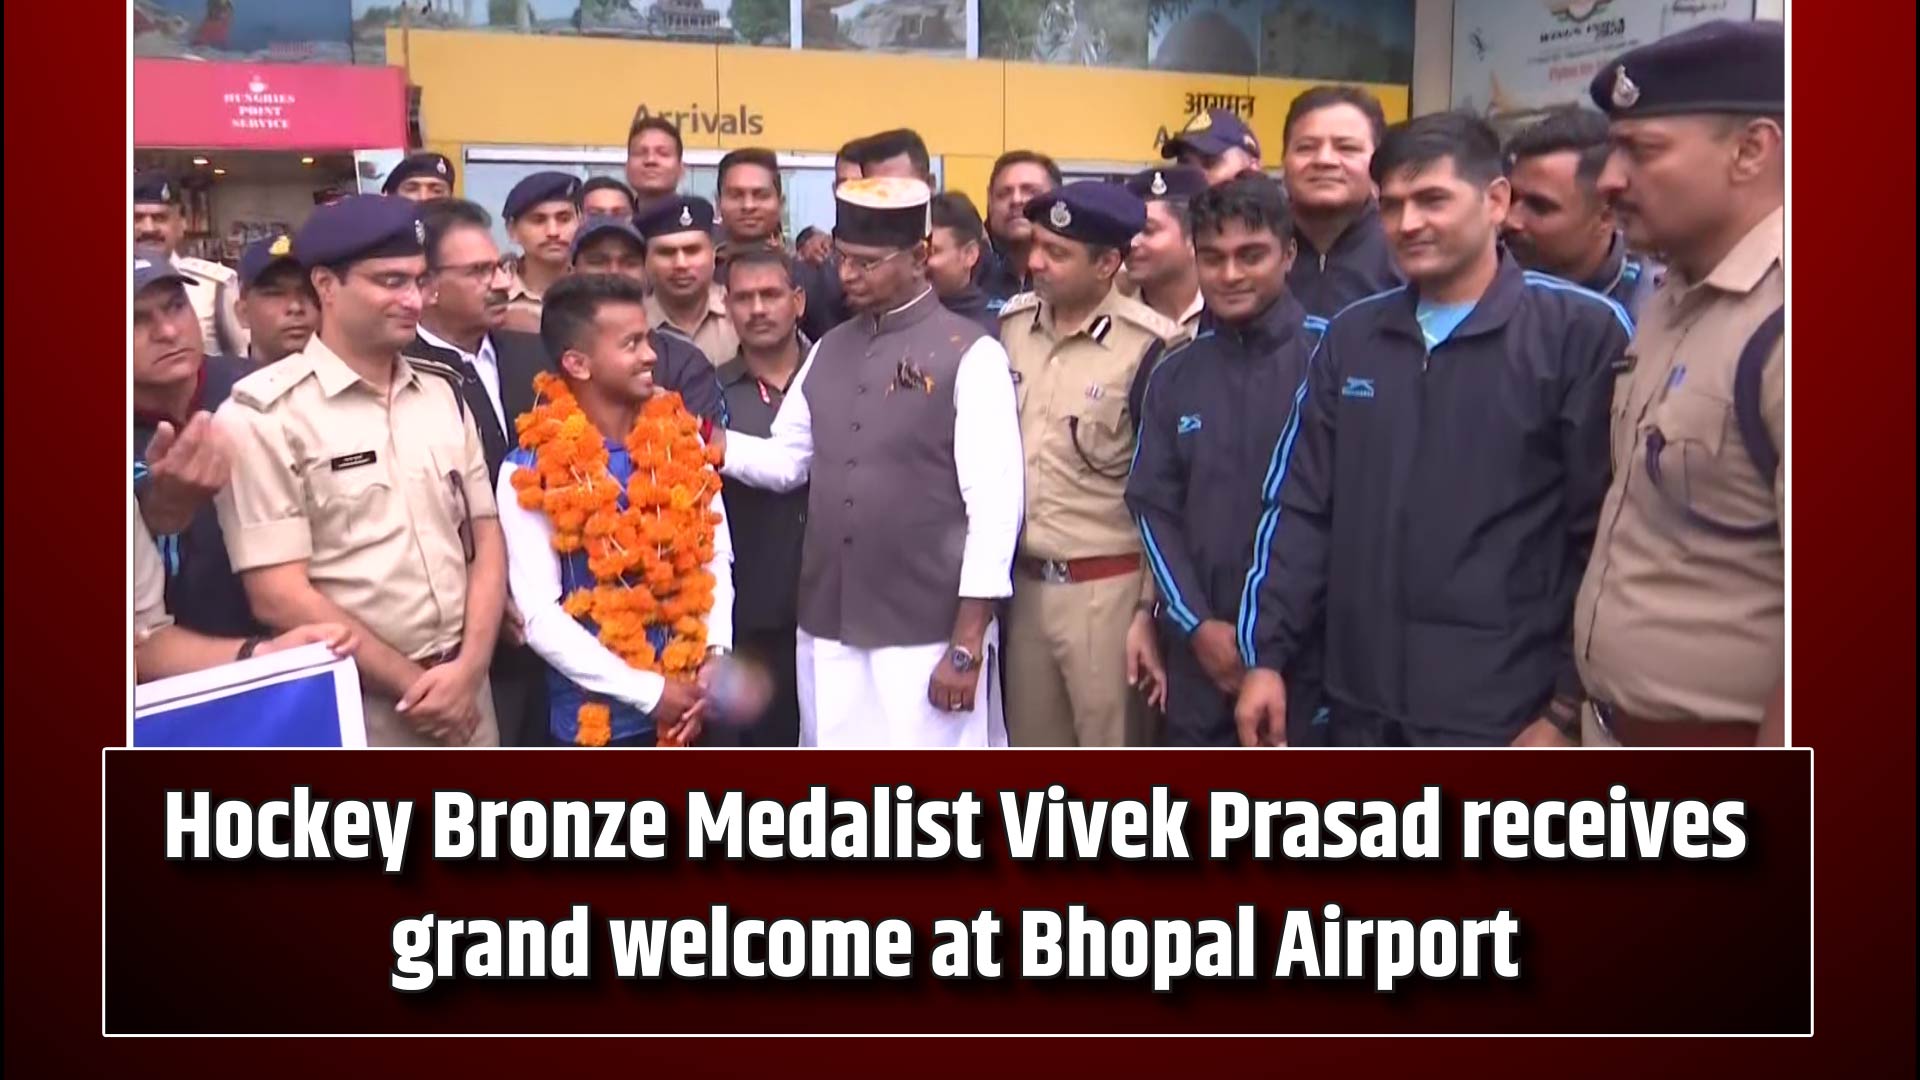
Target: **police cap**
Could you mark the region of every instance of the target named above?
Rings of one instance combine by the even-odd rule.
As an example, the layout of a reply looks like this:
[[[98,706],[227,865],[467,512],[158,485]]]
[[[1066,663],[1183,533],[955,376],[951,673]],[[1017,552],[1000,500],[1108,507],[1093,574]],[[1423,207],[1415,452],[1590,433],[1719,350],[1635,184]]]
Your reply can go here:
[[[1145,225],[1145,207],[1143,201],[1119,184],[1090,180],[1077,181],[1035,197],[1026,204],[1024,216],[1034,224],[1066,238],[1090,244],[1124,248]]]
[[[181,190],[167,173],[157,170],[138,170],[134,175],[133,204],[169,204],[178,205],[181,201]]]
[[[1162,168],[1144,170],[1129,177],[1125,184],[1127,190],[1143,201],[1174,199],[1189,199],[1207,190],[1209,186],[1205,172],[1197,167],[1186,165],[1175,165]]]
[[[569,258],[570,262],[577,260],[581,251],[593,240],[606,234],[616,234],[630,239],[636,248],[644,251],[646,240],[631,220],[617,215],[596,215],[588,217],[576,232]]]
[[[383,194],[393,195],[404,181],[418,177],[425,177],[445,181],[451,188],[455,175],[453,165],[444,155],[433,152],[424,152],[409,155],[392,170],[382,187]]]
[[[559,201],[577,204],[581,182],[577,176],[559,171],[544,171],[529,175],[514,185],[508,194],[503,207],[503,217],[510,222],[541,203]]]
[[[1783,24],[1774,21],[1737,22],[1714,20],[1626,52],[1602,68],[1590,83],[1590,95],[1596,106],[1616,119],[1695,113],[1784,114],[1785,61]]]
[[[1257,159],[1262,155],[1257,137],[1233,110],[1218,108],[1199,113],[1189,120],[1179,133],[1166,141],[1162,148],[1162,158],[1175,159],[1185,150],[1190,149],[1206,157],[1217,157],[1232,148],[1243,149]]]
[[[184,286],[190,282],[184,274],[177,270],[164,249],[153,247],[138,247],[133,251],[132,272],[132,291],[136,295],[149,286],[165,281],[172,281]]]
[[[364,259],[421,255],[424,251],[424,228],[418,216],[418,204],[395,196],[357,194],[315,209],[293,239],[292,254],[304,267],[334,266]]]
[[[254,240],[243,252],[238,262],[237,271],[240,287],[244,290],[252,287],[258,279],[270,269],[282,264],[299,268],[299,261],[292,256],[292,237],[284,232]]]
[[[714,208],[709,201],[698,196],[673,195],[650,203],[636,215],[634,223],[640,234],[647,240],[678,233],[691,232],[711,233],[715,218]]]

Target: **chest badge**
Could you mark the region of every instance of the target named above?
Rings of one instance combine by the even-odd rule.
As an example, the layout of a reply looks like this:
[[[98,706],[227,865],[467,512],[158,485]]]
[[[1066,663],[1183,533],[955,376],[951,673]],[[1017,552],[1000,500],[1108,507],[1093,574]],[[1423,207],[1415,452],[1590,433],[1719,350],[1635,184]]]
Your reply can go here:
[[[373,464],[377,459],[377,452],[369,450],[332,458],[329,462],[330,470],[336,472]]]
[[[1346,377],[1341,393],[1343,397],[1370,399],[1375,396],[1374,380],[1369,378],[1353,377]]]
[[[1198,413],[1183,415],[1179,418],[1177,426],[1177,434],[1185,435],[1202,430],[1202,417]]]
[[[1091,400],[1101,400],[1104,396],[1105,388],[1098,384],[1088,384],[1084,392],[1085,397]]]

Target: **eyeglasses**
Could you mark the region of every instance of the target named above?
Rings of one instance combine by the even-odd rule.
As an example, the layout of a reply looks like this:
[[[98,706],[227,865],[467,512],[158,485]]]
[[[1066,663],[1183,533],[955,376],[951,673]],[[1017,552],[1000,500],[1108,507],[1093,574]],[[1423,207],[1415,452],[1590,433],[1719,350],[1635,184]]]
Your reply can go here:
[[[442,266],[437,268],[436,272],[465,279],[475,283],[489,282],[496,273],[511,272],[513,265],[512,257],[503,257],[497,260]]]
[[[386,273],[360,275],[377,287],[390,292],[400,292],[411,286],[424,293],[430,285],[431,275],[425,274],[417,276],[395,271]]]
[[[451,470],[446,476],[458,509],[457,530],[466,564],[475,562],[476,554],[471,511],[466,489],[461,473],[457,470]]]
[[[857,276],[865,276],[882,265],[906,253],[907,249],[898,249],[885,256],[875,258],[851,256],[843,249],[836,247],[835,252],[841,264]]]

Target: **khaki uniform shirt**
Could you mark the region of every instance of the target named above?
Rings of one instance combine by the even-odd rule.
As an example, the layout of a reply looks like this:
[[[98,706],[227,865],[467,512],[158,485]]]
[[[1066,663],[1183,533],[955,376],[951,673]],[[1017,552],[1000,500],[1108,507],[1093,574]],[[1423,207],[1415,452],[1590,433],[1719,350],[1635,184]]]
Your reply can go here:
[[[469,570],[461,534],[466,513],[475,519],[498,516],[481,444],[449,381],[421,370],[433,362],[403,359],[385,396],[359,377],[315,335],[306,348],[239,381],[216,419],[233,444],[233,480],[215,497],[234,572],[305,560],[313,587],[412,660],[426,658],[461,643]]]
[[[1645,306],[1615,389],[1612,424],[1612,480],[1576,608],[1576,654],[1588,694],[1636,716],[1655,719],[1759,722],[1784,673],[1784,569],[1785,375],[1784,336],[1764,367],[1761,398],[1766,427],[1782,461],[1776,476],[1759,475],[1742,439],[1732,402],[1738,356],[1763,320],[1784,303],[1784,209],[1762,221],[1699,284],[1688,283],[1673,269]],[[1649,432],[1662,433],[1658,485],[1648,471]],[[1702,524],[1701,517],[1736,528],[1777,525],[1756,535],[1738,535]]]
[[[247,355],[251,335],[240,324],[237,310],[238,278],[235,271],[221,264],[196,258],[174,256],[174,268],[188,278],[187,293],[201,324],[204,352],[210,355],[225,354],[243,357]]]
[[[690,328],[670,321],[656,291],[647,295],[645,305],[650,325],[675,333],[693,342],[716,368],[733,359],[740,349],[739,341],[725,306],[725,291],[717,284],[710,287],[708,306],[698,325]]]
[[[134,525],[133,552],[133,621],[135,642],[142,641],[158,630],[174,622],[164,606],[166,572],[155,543],[140,514],[137,503],[132,503],[132,514]]]
[[[519,258],[512,262],[511,280],[507,290],[508,297],[507,316],[502,328],[529,333],[539,333],[544,296],[531,292],[521,275]]]
[[[1123,501],[1135,445],[1135,422],[1128,404],[1129,389],[1142,362],[1179,337],[1179,327],[1142,304],[1111,290],[1080,327],[1055,327],[1051,307],[1031,292],[1013,297],[1001,311],[1001,339],[1013,368],[1025,467],[1025,524],[1018,552],[1033,559],[1065,560],[1135,553],[1141,549],[1138,531]]]

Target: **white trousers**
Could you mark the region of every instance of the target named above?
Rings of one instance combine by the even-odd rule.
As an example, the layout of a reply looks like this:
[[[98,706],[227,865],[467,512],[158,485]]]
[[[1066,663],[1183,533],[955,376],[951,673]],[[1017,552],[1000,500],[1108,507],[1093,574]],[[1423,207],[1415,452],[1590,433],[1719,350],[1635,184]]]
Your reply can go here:
[[[946,662],[947,644],[860,649],[798,631],[796,646],[796,670],[800,717],[799,746],[831,748],[902,748],[1003,747],[1007,745],[1000,681],[997,625],[988,626],[973,710],[961,713],[939,710],[928,701],[928,684],[936,664]]]

